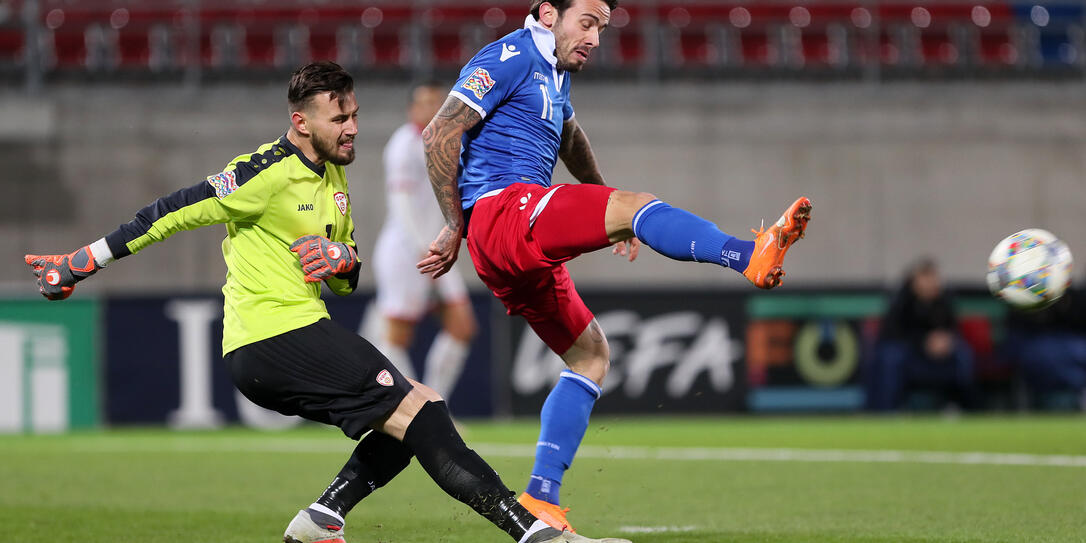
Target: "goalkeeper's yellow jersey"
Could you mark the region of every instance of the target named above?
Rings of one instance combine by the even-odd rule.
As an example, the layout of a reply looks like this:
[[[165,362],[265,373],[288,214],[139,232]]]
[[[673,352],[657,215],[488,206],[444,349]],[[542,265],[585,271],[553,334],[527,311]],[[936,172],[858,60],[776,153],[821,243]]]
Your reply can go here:
[[[179,231],[226,222],[226,236],[221,245],[228,269],[225,286],[223,354],[245,345],[311,324],[329,316],[320,295],[320,283],[306,283],[297,255],[288,248],[303,235],[319,235],[354,246],[349,191],[343,167],[327,163],[317,167],[284,136],[274,142],[262,145],[254,153],[238,156],[222,171],[193,186],[161,198],[138,212],[135,219],[105,237],[114,258],[132,254]],[[353,291],[357,283],[359,265],[352,272],[336,276],[325,281],[333,292],[342,295]]]

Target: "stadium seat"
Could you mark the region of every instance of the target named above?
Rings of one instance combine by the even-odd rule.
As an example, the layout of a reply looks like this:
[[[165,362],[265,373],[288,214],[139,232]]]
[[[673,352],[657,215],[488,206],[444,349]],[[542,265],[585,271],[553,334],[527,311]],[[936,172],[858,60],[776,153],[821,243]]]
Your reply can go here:
[[[277,41],[276,36],[276,28],[251,26],[244,27],[242,54],[244,64],[250,68],[267,68],[276,66]]]
[[[86,43],[83,31],[70,31],[66,29],[62,31],[54,31],[50,33],[52,50],[52,65],[59,68],[85,68]]]
[[[768,32],[764,30],[743,31],[740,38],[741,48],[741,55],[742,61],[745,66],[767,66],[776,64],[779,52],[773,43]]]
[[[25,39],[25,34],[21,29],[15,28],[0,28],[0,66],[18,64],[22,63],[24,53]]]
[[[941,31],[925,32],[920,33],[920,59],[922,64],[929,65],[958,64],[961,60],[961,52],[949,32],[942,30]]]
[[[978,62],[983,66],[1007,66],[1019,63],[1021,55],[1011,35],[1005,31],[981,32],[978,42]]]
[[[435,6],[424,11],[420,16],[424,28],[427,32],[429,60],[434,66],[457,69],[473,56],[476,51],[493,40],[521,26],[523,6],[497,6],[479,3],[475,4],[459,4]]]
[[[340,40],[339,33],[342,27],[333,24],[323,23],[309,27],[308,40],[309,55],[312,60],[331,60],[336,61],[341,60],[340,50],[338,46]],[[352,64],[346,61],[341,64]]]
[[[150,66],[151,52],[151,44],[150,35],[147,29],[123,30],[118,37],[118,43],[120,58],[121,66],[146,67]],[[166,40],[168,44],[168,33]]]
[[[601,73],[655,77],[660,73],[754,75],[768,71],[794,75],[855,73],[854,67],[892,76],[937,77],[982,73],[1033,76],[1041,71],[1066,74],[1086,69],[1086,34],[1082,4],[989,1],[950,2],[890,0],[876,3],[840,0],[820,2],[739,2],[732,0],[686,2],[663,0],[624,3],[615,12],[594,61]],[[43,65],[70,72],[121,68],[127,72],[172,70],[187,64],[191,40],[198,40],[199,64],[223,75],[275,72],[314,58],[333,59],[353,68],[366,67],[387,74],[416,74],[457,69],[484,44],[522,26],[525,1],[416,2],[325,0],[262,0],[227,0],[200,3],[194,15],[198,24],[187,27],[184,14],[192,6],[181,0],[148,3],[107,0],[42,0]],[[8,21],[0,31],[0,63],[18,63],[24,45],[21,31]],[[199,28],[199,36],[188,37],[187,28]]]

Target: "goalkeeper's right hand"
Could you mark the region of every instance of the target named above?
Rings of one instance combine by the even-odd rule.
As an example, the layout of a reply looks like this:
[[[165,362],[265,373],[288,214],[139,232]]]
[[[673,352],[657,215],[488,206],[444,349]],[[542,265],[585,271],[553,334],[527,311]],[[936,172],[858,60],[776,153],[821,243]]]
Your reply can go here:
[[[72,253],[64,255],[24,255],[24,261],[32,267],[42,295],[51,300],[61,300],[70,296],[76,283],[91,275],[101,268],[96,262],[89,246],[85,246]]]

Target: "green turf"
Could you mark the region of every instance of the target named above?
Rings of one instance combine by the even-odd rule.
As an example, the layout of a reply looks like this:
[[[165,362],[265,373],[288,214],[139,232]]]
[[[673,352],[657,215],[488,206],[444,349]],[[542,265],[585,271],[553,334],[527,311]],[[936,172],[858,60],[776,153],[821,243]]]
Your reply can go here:
[[[803,542],[1086,541],[1086,467],[971,465],[902,463],[638,460],[580,457],[563,485],[564,501],[574,507],[571,519],[583,534],[625,536],[638,543]],[[308,427],[284,433],[263,433],[240,429],[216,432],[172,433],[160,430],[131,430],[52,436],[0,436],[0,523],[4,541],[104,543],[276,542],[296,509],[311,502],[343,462],[353,443],[329,428]],[[590,427],[585,444],[598,446],[711,447],[1012,452],[1042,455],[1086,455],[1086,418],[1011,417],[950,420],[931,418],[792,418],[596,419]],[[506,536],[442,493],[414,463],[401,477],[364,502],[348,519],[349,543],[507,541]],[[536,439],[533,421],[506,423],[472,423],[464,428],[469,444],[531,444]],[[532,458],[490,456],[489,460],[513,489],[522,487]],[[621,533],[626,526],[680,527],[685,531],[660,533]]]

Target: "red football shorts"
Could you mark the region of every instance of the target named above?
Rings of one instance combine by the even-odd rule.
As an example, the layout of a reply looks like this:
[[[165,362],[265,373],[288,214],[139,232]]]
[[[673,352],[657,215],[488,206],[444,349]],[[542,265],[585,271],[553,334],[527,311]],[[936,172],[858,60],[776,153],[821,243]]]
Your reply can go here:
[[[534,184],[516,183],[496,194],[479,199],[473,208],[468,226],[467,245],[479,277],[505,306],[509,315],[522,315],[541,339],[557,354],[565,353],[594,318],[578,294],[564,263],[580,254],[609,246],[604,220],[608,198],[615,188],[588,184],[544,186]]]

